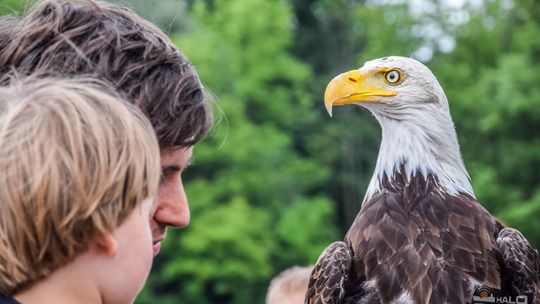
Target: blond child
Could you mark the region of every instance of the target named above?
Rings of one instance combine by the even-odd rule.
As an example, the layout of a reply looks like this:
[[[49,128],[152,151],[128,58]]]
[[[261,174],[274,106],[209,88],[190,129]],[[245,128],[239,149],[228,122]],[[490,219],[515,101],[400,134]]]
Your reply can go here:
[[[160,172],[158,143],[150,123],[135,107],[123,101],[105,85],[92,80],[12,79],[9,86],[0,87],[0,295],[0,303],[132,303],[144,284],[150,270],[153,256],[151,231],[149,221],[153,206],[153,197],[158,187]]]

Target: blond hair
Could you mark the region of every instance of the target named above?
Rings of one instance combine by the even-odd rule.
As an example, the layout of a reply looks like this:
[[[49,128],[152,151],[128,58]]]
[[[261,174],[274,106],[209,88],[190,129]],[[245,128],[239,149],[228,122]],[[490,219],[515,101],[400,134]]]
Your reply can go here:
[[[272,280],[268,289],[266,299],[266,304],[276,304],[303,303],[304,297],[307,290],[310,276],[314,266],[308,266],[304,267],[298,266],[294,266],[283,271]]]
[[[11,84],[0,89],[0,293],[11,294],[46,276],[59,267],[73,260],[77,255],[86,251],[96,238],[112,231],[146,198],[155,194],[159,181],[160,170],[158,142],[150,124],[140,111],[120,98],[108,86],[95,80],[60,80],[35,78],[24,80],[11,79]]]

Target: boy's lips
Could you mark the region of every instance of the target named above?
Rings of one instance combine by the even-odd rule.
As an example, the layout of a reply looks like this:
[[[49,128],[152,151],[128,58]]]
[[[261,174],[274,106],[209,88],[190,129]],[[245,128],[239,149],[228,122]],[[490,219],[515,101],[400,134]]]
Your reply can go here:
[[[154,239],[152,247],[153,249],[153,253],[155,257],[159,252],[161,247],[161,241],[166,237],[163,235],[159,237],[155,239]]]
[[[156,256],[159,252],[161,247],[161,243],[159,240],[158,242],[154,242],[152,246],[153,251],[153,255]]]
[[[161,242],[165,239],[167,232],[166,227],[162,227],[157,225],[153,226],[152,230],[153,240],[152,246],[154,258],[160,251],[161,245]]]

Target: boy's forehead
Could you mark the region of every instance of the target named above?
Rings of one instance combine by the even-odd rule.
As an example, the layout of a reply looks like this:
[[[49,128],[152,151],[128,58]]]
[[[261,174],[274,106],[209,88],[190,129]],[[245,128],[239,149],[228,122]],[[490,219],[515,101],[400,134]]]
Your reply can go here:
[[[165,148],[160,150],[161,158],[161,164],[162,168],[170,166],[184,166],[191,161],[193,147],[187,147],[185,148]]]

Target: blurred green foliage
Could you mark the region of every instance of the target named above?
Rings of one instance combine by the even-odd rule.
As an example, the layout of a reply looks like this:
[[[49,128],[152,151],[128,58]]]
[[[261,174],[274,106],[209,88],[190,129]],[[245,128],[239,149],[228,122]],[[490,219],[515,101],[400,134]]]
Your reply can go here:
[[[465,160],[478,198],[486,208],[506,223],[523,231],[536,248],[540,247],[540,33],[540,11],[536,0],[502,0],[464,1],[464,6],[454,6],[455,1],[418,1],[302,0],[160,0],[158,5],[151,1],[123,0],[137,12],[161,26],[195,65],[206,87],[215,96],[217,112],[221,118],[212,134],[195,148],[195,166],[184,175],[193,220],[188,228],[177,231],[171,230],[145,289],[138,299],[138,303],[263,303],[268,283],[275,274],[292,265],[314,263],[326,244],[342,238],[356,214],[373,170],[380,140],[380,127],[367,111],[352,107],[337,108],[333,119],[328,118],[322,106],[322,95],[326,83],[338,73],[361,66],[367,60],[388,55],[413,56],[425,62],[439,79],[448,96]],[[23,9],[22,0],[1,0],[0,14]]]
[[[0,16],[2,15],[13,14],[17,15],[21,13],[28,6],[32,3],[31,1],[13,0],[3,0],[1,1],[0,2]]]

